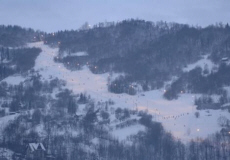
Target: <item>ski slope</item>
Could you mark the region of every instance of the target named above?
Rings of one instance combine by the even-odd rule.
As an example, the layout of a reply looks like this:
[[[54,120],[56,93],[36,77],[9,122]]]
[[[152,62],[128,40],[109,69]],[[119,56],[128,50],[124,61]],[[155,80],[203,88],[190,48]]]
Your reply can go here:
[[[91,73],[86,64],[82,70],[76,71],[71,71],[65,68],[63,64],[54,62],[54,57],[58,55],[58,48],[52,48],[43,44],[43,42],[38,42],[36,43],[32,43],[27,46],[32,47],[38,47],[42,49],[42,51],[38,57],[37,56],[36,63],[34,69],[40,72],[42,76],[43,80],[49,80],[53,78],[58,78],[66,81],[66,87],[76,93],[86,92],[88,94],[97,101],[106,101],[110,99],[114,101],[115,103],[114,107],[119,107],[123,108],[126,107],[132,109],[145,110],[154,115],[154,119],[162,123],[166,130],[171,132],[175,137],[183,141],[187,141],[198,137],[203,138],[207,137],[210,134],[214,133],[220,129],[217,120],[220,116],[224,116],[228,117],[229,113],[226,111],[215,110],[215,111],[210,110],[209,113],[206,111],[200,111],[200,118],[196,118],[194,114],[196,111],[194,104],[195,95],[189,94],[181,94],[179,98],[176,100],[169,101],[164,99],[162,95],[164,91],[162,90],[155,90],[147,92],[133,96],[126,94],[115,94],[108,92],[107,87],[107,80],[109,76],[113,76],[107,73],[98,75]],[[118,133],[117,131],[115,134],[118,138],[120,133],[121,138],[124,139],[124,136],[122,132]],[[132,132],[133,128],[129,131]]]

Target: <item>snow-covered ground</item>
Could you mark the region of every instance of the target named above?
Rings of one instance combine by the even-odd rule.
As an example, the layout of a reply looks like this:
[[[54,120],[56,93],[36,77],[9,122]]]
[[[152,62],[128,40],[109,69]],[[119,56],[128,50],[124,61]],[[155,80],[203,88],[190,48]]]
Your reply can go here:
[[[228,117],[230,114],[225,111],[220,111],[218,110],[206,112],[208,111],[200,111],[200,118],[196,118],[194,114],[196,111],[194,104],[195,95],[189,94],[181,94],[179,98],[176,100],[169,101],[164,99],[162,96],[164,90],[155,90],[132,96],[125,94],[115,94],[108,92],[107,87],[107,81],[110,75],[107,73],[98,75],[91,73],[86,64],[82,70],[76,71],[71,71],[65,68],[63,64],[54,62],[54,57],[58,55],[58,48],[51,48],[43,44],[43,42],[38,42],[29,44],[29,47],[38,47],[42,49],[42,51],[36,60],[36,63],[34,69],[39,71],[42,76],[43,80],[50,80],[50,78],[57,78],[65,80],[67,83],[66,87],[70,89],[75,93],[79,93],[84,92],[91,95],[92,98],[98,101],[106,101],[109,99],[113,100],[115,103],[114,107],[128,108],[133,109],[146,110],[154,115],[154,119],[162,123],[166,130],[171,131],[174,136],[184,141],[189,140],[193,138],[199,137],[203,138],[208,136],[208,134],[214,133],[220,129],[217,120],[220,116],[224,116]],[[114,131],[114,135],[118,136],[118,138],[120,134],[120,139],[123,139],[125,135],[123,134],[131,135],[126,132],[121,130],[119,131]],[[209,63],[207,57],[204,57],[204,59],[196,63],[202,64]],[[137,130],[134,125],[133,128],[127,130],[131,132],[134,131],[136,134]],[[189,70],[195,66],[188,66]],[[208,64],[211,68],[213,64]]]
[[[201,67],[203,71],[206,70],[210,72],[212,70],[214,69],[212,68],[218,67],[209,59],[208,58],[209,55],[204,55],[203,58],[198,61],[194,63],[189,65],[183,69],[184,72],[188,72],[197,67]]]
[[[82,56],[88,56],[88,53],[84,51],[80,51],[82,52],[70,53],[71,54],[66,53],[66,52],[61,55],[62,57],[63,58],[69,56],[69,57]]]
[[[1,134],[3,130],[9,122],[10,121],[15,119],[19,114],[15,114],[6,116],[0,118],[0,132]]]
[[[2,82],[7,82],[9,84],[14,85],[18,85],[25,80],[24,76],[23,78],[22,75],[12,75],[14,76],[10,76],[2,80]]]

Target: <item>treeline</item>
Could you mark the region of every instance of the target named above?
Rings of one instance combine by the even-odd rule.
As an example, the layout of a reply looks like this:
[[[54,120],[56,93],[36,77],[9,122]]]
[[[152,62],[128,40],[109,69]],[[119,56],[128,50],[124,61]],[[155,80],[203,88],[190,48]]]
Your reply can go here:
[[[229,25],[218,24],[204,28],[190,26],[181,24],[160,22],[156,23],[139,20],[127,20],[117,23],[113,23],[107,27],[99,25],[91,29],[74,31],[61,31],[47,36],[45,40],[48,45],[58,45],[60,54],[59,57],[59,62],[63,62],[67,66],[72,69],[79,69],[84,65],[88,65],[93,73],[98,74],[112,71],[126,73],[125,81],[130,84],[137,81],[144,89],[156,89],[162,87],[165,81],[169,80],[173,76],[180,76],[183,68],[187,65],[196,61],[207,53],[210,53],[210,58],[217,63],[224,57],[229,57],[230,47],[230,29]],[[71,54],[82,51],[87,52],[89,56],[71,56]],[[125,88],[120,91],[125,92]]]
[[[8,76],[17,73],[24,73],[29,70],[33,68],[35,64],[35,61],[37,57],[41,51],[41,49],[35,48],[27,48],[11,49],[3,47],[0,50],[0,79],[3,79]]]
[[[119,94],[122,93],[126,93],[131,95],[135,95],[137,92],[136,86],[132,85],[132,82],[131,84],[129,80],[131,80],[127,78],[127,75],[126,77],[122,76],[121,76],[117,78],[113,81],[108,84],[108,90],[111,92]]]
[[[173,82],[167,90],[164,95],[166,99],[172,99],[177,98],[179,93],[183,92],[194,93],[198,93],[210,95],[213,94],[221,95],[222,98],[221,103],[227,102],[227,96],[226,91],[222,88],[225,86],[229,86],[230,84],[230,66],[225,64],[226,63],[222,63],[216,72],[211,72],[211,73],[207,75],[203,75],[203,70],[199,67],[198,67],[190,71],[185,73],[174,82]]]
[[[57,79],[54,79],[49,82],[48,81],[42,82],[40,78],[40,74],[35,73],[33,74],[32,74],[30,79],[25,80],[25,82],[21,83],[18,85],[9,85],[5,82],[0,83],[0,98],[5,101],[1,101],[1,117],[2,117],[11,113],[15,114],[16,113],[26,112],[27,111],[33,109],[41,109],[46,107],[48,101],[50,101],[50,97],[45,95],[40,94],[42,93],[46,94],[50,94],[53,92],[54,88],[62,87],[65,83]]]
[[[6,127],[4,131],[4,141],[1,141],[1,147],[5,147],[10,149],[17,153],[24,153],[25,149],[26,149],[22,142],[42,142],[46,147],[50,149],[51,153],[55,156],[55,160],[75,160],[86,159],[93,160],[106,159],[116,160],[120,159],[125,160],[140,160],[138,159],[148,160],[152,159],[161,160],[230,160],[230,152],[229,148],[230,142],[230,137],[227,129],[213,135],[206,139],[195,139],[186,144],[181,143],[180,140],[176,140],[171,134],[165,132],[161,124],[152,121],[151,116],[145,113],[138,113],[136,114],[142,118],[137,122],[145,126],[146,130],[142,131],[135,135],[130,136],[127,143],[123,141],[120,141],[112,136],[107,128],[107,125],[101,123],[99,124],[100,115],[101,111],[95,110],[92,104],[85,111],[81,118],[77,117],[45,115],[43,111],[37,110],[31,115],[20,116]],[[46,136],[41,136],[36,130],[36,126],[40,125],[44,125]],[[117,116],[121,113],[132,115],[134,112],[118,110],[116,112]],[[125,122],[125,119],[119,119],[124,122]],[[103,112],[109,112],[104,110],[103,110]],[[64,134],[61,133],[65,130]]]
[[[15,47],[22,46],[29,42],[37,41],[40,36],[44,34],[44,33],[39,31],[35,31],[32,29],[28,29],[17,26],[13,26],[9,25],[8,26],[2,25],[0,25],[0,46],[9,47]]]

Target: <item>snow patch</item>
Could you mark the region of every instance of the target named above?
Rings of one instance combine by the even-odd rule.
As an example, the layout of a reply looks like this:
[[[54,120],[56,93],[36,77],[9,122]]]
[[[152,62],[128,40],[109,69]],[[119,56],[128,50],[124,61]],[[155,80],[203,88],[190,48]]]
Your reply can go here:
[[[218,66],[216,65],[209,59],[208,58],[209,55],[205,55],[204,57],[203,55],[203,58],[192,64],[190,64],[182,70],[185,72],[188,72],[196,68],[197,67],[201,67],[203,71],[206,70],[210,72],[212,70]]]
[[[62,58],[67,57],[71,57],[84,56],[88,56],[89,54],[85,51],[82,51],[74,53],[69,53],[69,54],[66,52],[64,52],[61,56]]]
[[[11,76],[10,76],[2,80],[1,82],[6,82],[11,85],[18,85],[25,80],[25,77],[23,77],[20,75],[13,75]]]
[[[15,114],[6,116],[0,118],[0,129],[1,133],[0,131],[1,134],[2,132],[6,126],[7,126],[10,121],[15,119],[19,114]]]

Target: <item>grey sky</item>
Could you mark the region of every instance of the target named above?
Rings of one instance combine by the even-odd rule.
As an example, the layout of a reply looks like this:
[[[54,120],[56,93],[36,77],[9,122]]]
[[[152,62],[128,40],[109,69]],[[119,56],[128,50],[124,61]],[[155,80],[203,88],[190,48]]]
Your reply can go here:
[[[153,21],[157,21],[161,20],[173,22],[185,23],[204,26],[218,22],[229,23],[230,21],[230,0],[0,0],[0,24],[14,24],[50,32],[59,30],[70,29],[78,29],[83,23],[87,21],[91,24],[106,21],[119,21],[130,18],[138,18]]]

